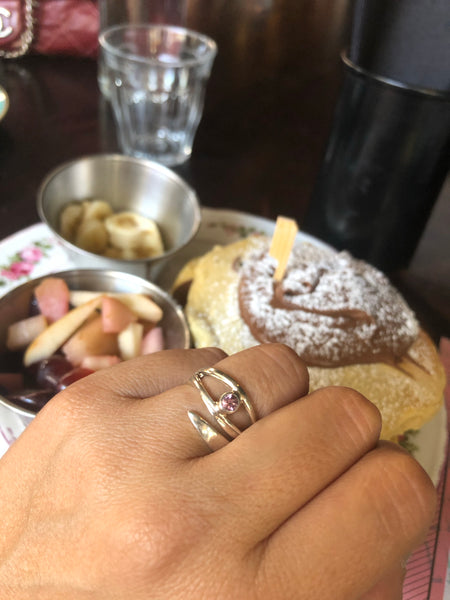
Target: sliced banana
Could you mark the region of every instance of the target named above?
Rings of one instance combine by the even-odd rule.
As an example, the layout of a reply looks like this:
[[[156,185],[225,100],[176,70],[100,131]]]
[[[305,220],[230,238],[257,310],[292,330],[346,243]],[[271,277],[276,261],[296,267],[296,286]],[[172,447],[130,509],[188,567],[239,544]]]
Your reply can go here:
[[[142,258],[138,253],[136,249],[132,248],[118,248],[120,254],[119,257],[124,260],[136,260],[140,258]]]
[[[108,240],[108,234],[105,226],[103,222],[96,219],[87,221],[83,221],[78,228],[75,239],[75,244],[84,250],[98,254],[103,254],[107,248]]]
[[[104,257],[115,259],[122,259],[122,253],[121,249],[108,245],[103,254]]]
[[[111,245],[138,257],[147,257],[163,253],[163,244],[159,230],[155,222],[150,219],[129,211],[124,212],[116,213],[105,219],[105,226],[108,232]]]
[[[83,215],[82,220],[85,221],[89,220],[94,219],[102,221],[112,214],[112,209],[109,203],[103,200],[97,199],[93,199],[91,200],[87,200],[82,202],[83,211]]]
[[[132,248],[138,246],[141,233],[141,228],[139,222],[141,217],[131,212],[121,212],[112,215],[105,220],[105,225],[109,235],[111,245],[121,249]]]
[[[162,241],[161,236],[159,230],[154,222],[154,229],[148,230],[142,232],[141,241],[139,248],[139,252],[145,256],[149,257],[154,256],[161,254],[164,250]]]
[[[125,211],[114,214],[109,203],[103,200],[95,198],[71,203],[65,207],[61,213],[59,231],[68,240],[83,249],[106,257],[130,260],[143,259],[159,255],[165,251],[159,229],[155,221],[131,211]]]
[[[79,226],[83,217],[83,208],[82,203],[74,202],[67,205],[61,212],[59,222],[59,230],[62,236],[69,241],[74,241]]]

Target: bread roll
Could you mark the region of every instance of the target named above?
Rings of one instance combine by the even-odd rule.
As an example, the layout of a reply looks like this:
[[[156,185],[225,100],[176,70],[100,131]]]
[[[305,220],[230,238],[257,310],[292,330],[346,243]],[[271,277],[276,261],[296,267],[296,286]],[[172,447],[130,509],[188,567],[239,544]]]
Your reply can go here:
[[[185,311],[196,347],[217,346],[230,354],[263,342],[282,342],[292,347],[308,363],[311,391],[327,385],[344,385],[358,390],[379,408],[383,419],[382,439],[395,439],[409,429],[417,429],[433,417],[442,405],[445,380],[444,371],[434,344],[420,327],[413,313],[399,293],[381,272],[364,262],[353,258],[346,252],[337,253],[305,242],[296,245],[291,254],[284,279],[277,285],[272,278],[277,262],[268,255],[269,239],[264,236],[253,236],[226,246],[217,246],[201,258],[187,264],[174,283],[174,294],[189,285]]]

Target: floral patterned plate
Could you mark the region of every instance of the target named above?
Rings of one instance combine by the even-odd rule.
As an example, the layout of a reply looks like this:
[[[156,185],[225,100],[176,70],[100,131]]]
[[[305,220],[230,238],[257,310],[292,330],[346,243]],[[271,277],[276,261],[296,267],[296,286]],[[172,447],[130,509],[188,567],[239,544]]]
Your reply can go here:
[[[3,87],[0,86],[0,122],[6,114],[8,110],[9,106],[9,99],[7,94]]]
[[[45,224],[36,224],[9,237],[0,242],[0,296],[31,278],[79,266],[67,256],[64,249]],[[178,272],[187,261],[208,251],[213,245],[230,243],[254,233],[272,234],[275,226],[274,221],[232,210],[202,208],[202,224],[196,237],[181,253],[164,266],[157,278],[156,283],[165,289],[169,290]],[[443,407],[436,417],[420,430],[406,435],[403,444],[419,461],[436,484],[438,482],[442,465],[444,461],[447,436],[446,413]],[[0,457],[23,429],[14,413],[0,406]],[[300,231],[298,240],[306,240],[314,244],[329,247],[321,241]]]
[[[76,267],[66,254],[63,248],[45,224],[35,224],[0,241],[0,297],[30,279],[53,272],[69,269]],[[4,407],[0,405],[0,456],[4,453],[12,442],[16,439],[23,429],[22,419]]]
[[[169,262],[156,277],[157,283],[166,290],[170,290],[175,279],[184,264],[196,256],[200,256],[208,251],[216,244],[223,245],[228,244],[253,234],[263,234],[272,235],[275,228],[275,222],[265,218],[234,210],[206,208],[202,209],[202,221],[198,232],[193,241],[181,252],[173,258]],[[314,237],[300,231],[297,236],[298,241],[308,241],[313,244],[328,248],[331,247]]]
[[[52,234],[45,224],[35,224],[8,237],[0,242],[0,292],[1,296],[30,279],[49,273],[76,267],[68,257],[60,242]]]

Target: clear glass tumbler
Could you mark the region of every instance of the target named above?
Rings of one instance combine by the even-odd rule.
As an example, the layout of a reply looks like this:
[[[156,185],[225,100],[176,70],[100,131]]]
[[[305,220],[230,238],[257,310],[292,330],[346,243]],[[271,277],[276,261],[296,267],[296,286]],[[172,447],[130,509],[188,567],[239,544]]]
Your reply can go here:
[[[205,35],[180,27],[160,25],[128,25],[109,28],[100,35],[105,77],[107,78],[113,110],[118,130],[119,142],[125,154],[157,161],[167,166],[172,166],[183,163],[191,154],[193,141],[202,113],[206,86],[217,50],[215,42]]]
[[[99,26],[100,34],[108,28],[118,25],[130,24],[134,25],[141,24],[162,24],[186,27],[187,9],[187,0],[99,0],[100,28]],[[110,95],[108,84],[108,78],[104,72],[102,52],[100,47],[98,62],[98,81],[99,87],[104,97],[108,99]]]

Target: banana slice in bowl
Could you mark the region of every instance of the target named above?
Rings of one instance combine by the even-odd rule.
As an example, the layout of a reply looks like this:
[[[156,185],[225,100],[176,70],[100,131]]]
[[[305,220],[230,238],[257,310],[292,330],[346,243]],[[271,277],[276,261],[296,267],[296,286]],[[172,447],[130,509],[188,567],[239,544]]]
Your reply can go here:
[[[136,274],[151,279],[179,252],[197,235],[201,220],[200,204],[196,192],[173,171],[157,163],[117,154],[96,154],[72,160],[57,167],[46,176],[39,187],[37,197],[37,208],[40,218],[60,240],[76,266],[91,268],[95,265]],[[108,236],[105,248],[105,231]]]
[[[164,252],[163,244],[158,227],[154,221],[148,218],[129,211],[124,211],[112,215],[106,218],[104,223],[109,236],[109,244],[114,247],[129,253],[133,250],[139,255],[148,257],[155,256]]]

